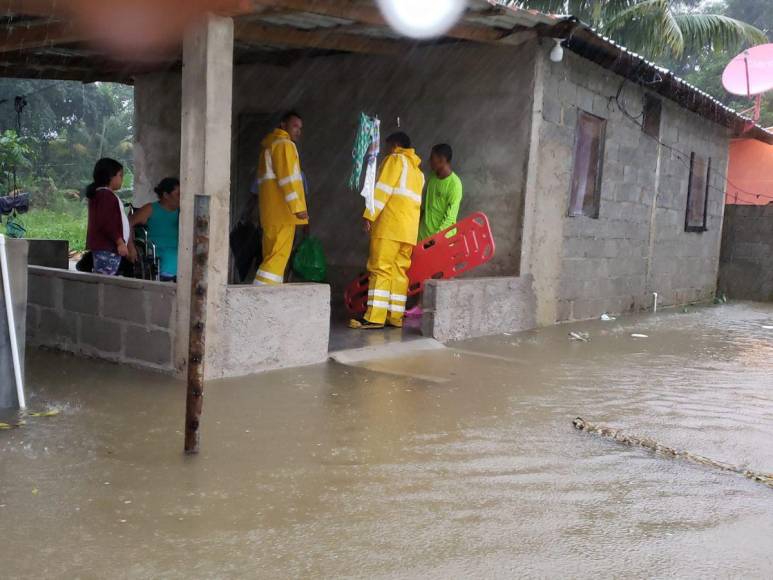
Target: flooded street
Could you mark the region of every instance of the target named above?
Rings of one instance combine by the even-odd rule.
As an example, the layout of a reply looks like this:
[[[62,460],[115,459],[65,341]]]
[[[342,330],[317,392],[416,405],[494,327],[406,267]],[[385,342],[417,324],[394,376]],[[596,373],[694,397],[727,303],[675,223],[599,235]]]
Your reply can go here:
[[[110,364],[42,352],[28,353],[28,388],[33,409],[62,409],[57,417],[28,418],[23,428],[0,432],[0,557],[3,578],[240,578],[244,577],[479,578],[610,576],[645,577],[773,577],[773,490],[739,476],[667,458],[574,431],[571,422],[577,415],[715,459],[773,473],[773,305],[736,304],[551,328],[517,335],[475,340],[405,358],[345,365],[335,363],[207,385],[200,456],[183,457],[184,383]],[[572,332],[589,332],[590,343],[569,340]]]

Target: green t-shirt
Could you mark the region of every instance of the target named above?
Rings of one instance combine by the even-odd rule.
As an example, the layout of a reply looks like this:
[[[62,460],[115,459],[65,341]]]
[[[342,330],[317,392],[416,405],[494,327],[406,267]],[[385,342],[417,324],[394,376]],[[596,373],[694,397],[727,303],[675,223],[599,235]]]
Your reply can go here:
[[[459,177],[453,171],[447,178],[441,179],[435,175],[431,175],[428,181],[423,202],[419,234],[419,241],[426,239],[451,226],[457,222],[459,210],[463,195],[463,186]]]

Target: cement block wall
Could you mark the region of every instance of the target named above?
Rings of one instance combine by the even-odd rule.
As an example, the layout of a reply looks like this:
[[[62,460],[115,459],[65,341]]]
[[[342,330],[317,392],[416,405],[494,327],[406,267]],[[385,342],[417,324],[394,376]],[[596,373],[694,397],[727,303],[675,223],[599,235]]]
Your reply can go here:
[[[171,284],[64,271],[55,269],[30,266],[29,271],[29,296],[27,312],[27,345],[45,347],[166,372],[174,372],[173,356],[174,320],[176,304],[176,286]]]
[[[715,294],[725,185],[721,177],[726,172],[729,138],[727,130],[681,108],[670,101],[662,100],[661,141],[687,153],[686,158],[659,145],[622,112],[614,99],[624,79],[568,52],[563,63],[544,62],[544,90],[539,131],[539,169],[537,190],[548,218],[537,225],[536,237],[543,236],[551,241],[542,248],[545,259],[556,261],[551,277],[537,281],[539,298],[556,304],[543,324],[596,317],[605,312],[621,313],[651,306],[651,292],[659,292],[661,305],[670,305],[707,300]],[[576,120],[581,109],[607,120],[599,219],[568,216]],[[711,158],[712,174],[708,205],[708,231],[701,233],[684,232],[691,151]],[[644,91],[628,82],[621,95],[629,113],[635,116],[641,114]]]
[[[28,244],[26,240],[6,239],[6,249],[8,260],[8,266],[17,343],[22,371],[22,377],[24,373],[26,329],[27,331],[26,316],[28,285],[27,275],[28,261]],[[0,271],[0,409],[18,407],[18,403],[6,307],[5,298],[2,283],[2,275]]]
[[[380,114],[383,136],[397,129],[396,121],[399,116],[402,129],[410,134],[421,157],[426,160],[433,143],[448,142],[455,148],[455,167],[465,184],[465,196],[461,216],[480,209],[489,215],[497,245],[497,257],[474,275],[515,275],[520,267],[522,203],[528,148],[528,133],[536,45],[528,44],[518,47],[437,47],[417,49],[398,57],[344,55],[302,59],[289,66],[255,65],[236,66],[233,116],[234,148],[239,144],[239,115],[274,115],[293,106],[304,115],[304,136],[300,148],[302,162],[310,187],[309,202],[313,234],[322,238],[331,266],[359,270],[366,264],[367,238],[360,234],[359,223],[363,208],[363,200],[346,186],[352,169],[351,150],[360,111]],[[149,183],[160,178],[179,149],[179,116],[173,105],[179,102],[179,76],[169,73],[164,76],[148,75],[137,82],[137,173],[151,173],[137,182]],[[232,195],[245,195],[234,190],[236,180],[232,180]],[[233,159],[245,157],[235,150]],[[241,207],[241,200],[235,200],[234,207]]]
[[[536,298],[533,288],[533,280],[531,274],[520,277],[505,277],[447,280],[432,280],[427,282],[422,301],[424,313],[422,321],[422,333],[443,342],[528,330],[536,327]]]
[[[773,302],[773,205],[762,206],[742,205],[728,205],[725,209],[725,213],[719,274],[718,291],[726,294],[729,298]]]
[[[223,343],[211,359],[218,362],[207,374],[209,378],[218,378],[243,376],[276,369],[316,364],[327,360],[330,328],[330,286],[321,284],[290,284],[280,287],[229,286],[226,291],[226,298],[220,322]]]

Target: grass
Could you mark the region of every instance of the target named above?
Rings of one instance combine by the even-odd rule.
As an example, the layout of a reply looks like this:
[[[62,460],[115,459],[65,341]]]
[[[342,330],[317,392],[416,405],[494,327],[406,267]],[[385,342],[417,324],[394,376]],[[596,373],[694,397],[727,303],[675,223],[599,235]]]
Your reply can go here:
[[[54,209],[33,208],[27,213],[19,216],[19,220],[26,229],[25,238],[32,238],[68,240],[70,251],[83,251],[85,247],[85,242],[87,222],[87,207],[78,202],[69,202],[64,200]]]

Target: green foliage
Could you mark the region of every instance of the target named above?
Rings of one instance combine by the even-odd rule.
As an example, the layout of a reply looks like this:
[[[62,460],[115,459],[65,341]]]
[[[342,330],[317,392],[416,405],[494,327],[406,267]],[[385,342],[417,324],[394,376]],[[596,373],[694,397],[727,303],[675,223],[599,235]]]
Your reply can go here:
[[[35,164],[19,175],[28,183],[43,177],[51,177],[58,186],[68,189],[82,189],[90,180],[94,163],[99,157],[112,156],[122,162],[129,172],[133,168],[133,88],[124,85],[105,83],[84,84],[70,81],[47,81],[8,79],[0,79],[0,127],[17,129],[17,119],[13,105],[15,96],[25,96],[28,104],[21,116],[21,134],[31,146]]]
[[[599,31],[651,59],[661,59],[668,56],[680,59],[684,54],[705,48],[717,51],[733,51],[749,44],[753,45],[765,42],[765,33],[754,26],[724,14],[711,14],[702,12],[695,2],[676,2],[666,0],[502,0],[503,4],[536,9],[552,13],[570,14],[579,18]]]
[[[719,99],[729,106],[739,111],[750,109],[753,105],[753,100],[726,92],[720,80],[725,67],[739,51],[717,51],[706,48],[694,52],[679,60],[665,63],[691,83]],[[770,8],[770,0],[717,0],[708,7],[714,12],[749,22],[767,31],[767,41],[773,41],[773,12]],[[761,126],[773,127],[773,92],[763,95],[760,122]]]
[[[32,165],[32,158],[33,152],[29,144],[23,139],[22,139],[14,130],[5,130],[0,135],[0,171],[5,181],[6,186],[8,190],[12,189],[14,183],[13,179],[14,171],[20,171],[24,169],[29,169]]]
[[[33,237],[69,240],[71,250],[84,250],[87,210],[78,193],[90,182],[94,164],[98,158],[108,156],[115,158],[124,164],[126,177],[125,187],[133,188],[133,89],[127,86],[107,83],[82,84],[78,82],[7,79],[0,80],[0,178],[5,178],[7,190],[12,186],[12,170],[16,169],[19,186],[31,192],[31,211],[17,218],[27,230],[26,237]],[[15,96],[24,96],[27,102],[19,123],[14,107]]]
[[[25,237],[29,238],[62,239],[69,241],[71,251],[84,251],[85,243],[87,219],[87,209],[85,205],[79,202],[69,202],[61,198],[58,206],[52,209],[34,208],[28,213],[19,217],[27,231]]]

